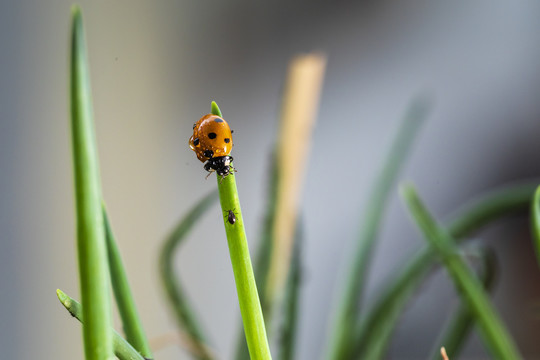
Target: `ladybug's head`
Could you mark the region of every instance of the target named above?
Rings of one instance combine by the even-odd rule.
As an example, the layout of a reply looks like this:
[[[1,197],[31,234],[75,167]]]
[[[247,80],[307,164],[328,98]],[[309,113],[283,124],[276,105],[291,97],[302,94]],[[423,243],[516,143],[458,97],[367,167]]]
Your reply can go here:
[[[223,177],[227,176],[230,172],[230,165],[226,165],[221,167],[216,171],[218,175]]]
[[[227,155],[227,156],[218,157],[214,157],[208,160],[204,167],[208,172],[216,171],[219,176],[224,177],[231,173],[231,170],[234,170],[231,165],[231,163],[233,160],[232,156]]]

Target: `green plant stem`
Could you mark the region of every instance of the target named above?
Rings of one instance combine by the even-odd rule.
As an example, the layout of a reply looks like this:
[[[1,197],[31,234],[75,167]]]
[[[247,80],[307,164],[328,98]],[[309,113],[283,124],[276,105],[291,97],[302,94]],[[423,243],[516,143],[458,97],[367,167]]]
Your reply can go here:
[[[127,341],[146,359],[152,359],[153,357],[142,323],[138,314],[133,295],[131,291],[124,266],[122,260],[107,214],[104,203],[103,206],[103,215],[106,233],[107,248],[112,287],[116,300]]]
[[[161,250],[160,255],[159,262],[161,277],[167,295],[175,315],[179,327],[184,329],[189,337],[189,351],[198,359],[205,360],[209,360],[214,358],[207,345],[207,337],[199,323],[198,319],[182,289],[179,279],[174,270],[174,257],[178,247],[186,237],[189,232],[196,223],[213,203],[217,200],[217,192],[213,191],[196,204],[178,224],[167,238]]]
[[[356,345],[353,353],[355,358],[362,359],[379,359],[383,358],[392,334],[401,315],[408,302],[436,262],[436,257],[430,247],[426,246],[417,253],[406,265],[402,266],[397,274],[389,283],[378,297],[373,306],[368,312],[355,331],[354,341]],[[528,208],[536,186],[532,184],[519,184],[511,186],[505,186],[490,192],[481,198],[467,205],[458,211],[448,226],[448,231],[455,239],[462,240],[473,232],[502,217]]]
[[[289,270],[285,293],[283,322],[279,336],[279,345],[278,360],[291,360],[295,358],[296,340],[300,288],[303,273],[302,270],[302,260],[301,256],[302,240],[300,221],[296,224],[294,244],[291,266]]]
[[[111,330],[112,334],[112,338],[114,353],[120,360],[145,360],[132,346],[115,331]],[[70,297],[62,291],[58,289],[57,294],[58,298],[62,304],[71,315],[76,318],[83,324],[83,312],[82,305],[75,300]]]
[[[97,152],[94,132],[90,83],[85,41],[81,13],[79,8],[75,6],[72,11],[71,66],[71,116],[73,155],[76,201],[78,249],[80,282],[85,324],[83,331],[84,346],[87,360],[95,360],[114,359],[111,328],[111,309],[109,287],[109,274],[104,226],[101,208],[101,193]]]
[[[471,311],[475,316],[482,337],[486,345],[494,357],[508,360],[521,358],[511,338],[490,301],[488,296],[484,291],[481,284],[468,267],[460,255],[454,239],[441,227],[435,221],[428,212],[412,186],[403,186],[401,192],[411,214],[419,228],[423,233],[425,239],[439,256],[455,284],[462,299],[466,301]]]
[[[531,203],[531,219],[532,231],[533,242],[536,253],[537,260],[540,265],[540,186],[538,186],[534,194],[534,197]]]
[[[250,355],[252,360],[267,359],[271,359],[264,321],[254,276],[243,221],[236,184],[234,172],[232,172],[224,178],[217,176],[218,189],[230,255],[237,291],[240,309],[242,317],[246,339]],[[230,209],[235,213],[236,221],[233,225],[228,222],[228,213]]]
[[[272,154],[272,165],[269,173],[270,180],[267,199],[266,213],[264,217],[264,222],[262,227],[262,231],[260,235],[259,248],[257,252],[255,268],[255,275],[257,286],[260,291],[259,294],[261,301],[261,306],[265,317],[269,307],[269,306],[266,294],[266,287],[270,265],[270,259],[272,252],[274,225],[276,214],[276,206],[278,179],[279,177],[278,167],[276,163],[276,156]]]
[[[428,112],[428,102],[424,99],[418,99],[412,103],[406,114],[395,140],[386,159],[382,170],[377,177],[374,188],[370,195],[360,229],[360,233],[347,274],[344,290],[342,293],[332,332],[327,359],[332,360],[349,360],[354,343],[353,338],[355,328],[359,320],[360,303],[374,245],[388,199],[401,167]]]
[[[445,330],[436,342],[436,345],[432,351],[430,358],[434,360],[441,360],[440,349],[443,345],[450,359],[457,359],[462,348],[466,340],[470,334],[475,323],[475,317],[466,302],[462,301]],[[478,273],[478,278],[487,292],[491,292],[495,279],[497,264],[494,252],[489,249],[478,249],[477,255],[482,263]]]
[[[264,320],[250,257],[235,179],[234,170],[224,178],[217,176],[220,201],[222,210],[224,214],[224,223],[237,291],[240,310],[243,322],[245,337],[251,359],[271,359]],[[212,100],[211,107],[211,114],[219,116],[223,116],[216,102]],[[228,220],[229,211],[233,211],[236,218],[235,224],[230,224]]]

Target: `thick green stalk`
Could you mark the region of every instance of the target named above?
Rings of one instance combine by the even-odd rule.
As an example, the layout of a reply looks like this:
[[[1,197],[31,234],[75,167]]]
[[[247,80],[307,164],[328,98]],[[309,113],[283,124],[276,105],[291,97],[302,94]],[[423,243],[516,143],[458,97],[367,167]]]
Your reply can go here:
[[[271,356],[267,339],[265,326],[255,280],[248,247],[236,184],[234,172],[232,172],[224,178],[217,176],[217,180],[221,206],[223,213],[223,217],[230,255],[237,291],[239,304],[243,322],[246,339],[251,359],[254,360],[271,359]],[[229,210],[235,214],[236,220],[232,225],[228,220]]]
[[[426,246],[417,253],[397,274],[384,289],[355,331],[354,341],[356,345],[353,353],[355,359],[380,359],[384,357],[389,341],[399,319],[407,304],[431,269],[436,263],[436,256],[430,247]],[[536,186],[532,184],[521,184],[512,186],[505,186],[490,192],[481,198],[459,210],[448,225],[448,231],[455,239],[462,240],[467,236],[502,217],[528,208]]]
[[[113,336],[112,338],[114,353],[120,360],[145,360],[132,346],[115,331],[111,330]],[[68,311],[72,316],[76,318],[83,324],[83,314],[82,305],[76,301],[60,290],[58,288],[57,293],[58,298],[62,304]]]
[[[531,205],[531,216],[532,234],[534,246],[536,253],[538,263],[540,264],[540,185],[536,190]]]
[[[359,310],[364,286],[374,245],[388,199],[401,167],[407,156],[418,132],[427,115],[428,105],[425,99],[420,99],[413,102],[405,117],[383,167],[376,180],[374,189],[371,193],[362,222],[360,233],[347,274],[344,290],[341,295],[340,301],[330,339],[327,360],[349,360],[354,343],[354,330],[359,320]]]
[[[114,359],[111,328],[111,309],[109,287],[109,274],[105,236],[105,232],[101,207],[101,193],[97,151],[94,133],[90,81],[81,12],[78,7],[73,7],[72,15],[71,62],[71,115],[73,155],[76,201],[78,248],[81,294],[85,323],[83,334],[86,360],[95,360]]]
[[[475,315],[479,330],[485,344],[495,358],[509,360],[521,358],[511,338],[490,301],[488,296],[484,291],[480,282],[466,264],[459,253],[456,243],[446,230],[439,226],[429,213],[411,185],[401,188],[402,195],[416,224],[423,233],[425,239],[441,259],[448,272],[455,284],[460,296],[468,305],[471,311]]]
[[[457,359],[462,348],[465,342],[472,330],[476,320],[474,315],[469,308],[466,302],[462,301],[457,310],[456,310],[446,328],[437,341],[430,358],[436,360],[441,360],[440,349],[443,345],[450,359]],[[478,273],[478,278],[488,293],[491,291],[494,283],[496,270],[497,266],[494,252],[489,249],[479,249],[476,253],[482,263]]]
[[[165,242],[160,253],[159,264],[161,277],[167,295],[176,316],[177,323],[180,328],[184,329],[189,337],[189,350],[196,359],[207,360],[215,358],[207,346],[207,337],[202,328],[180,284],[179,278],[176,274],[174,268],[174,256],[179,246],[192,228],[207,210],[217,199],[217,193],[215,190],[203,198],[200,202],[195,205],[173,230]]]
[[[153,357],[142,323],[138,314],[136,306],[129,284],[126,273],[119,250],[112,231],[105,207],[103,204],[103,214],[106,232],[107,247],[112,286],[120,316],[122,320],[123,328],[128,342],[147,359],[152,359]]]

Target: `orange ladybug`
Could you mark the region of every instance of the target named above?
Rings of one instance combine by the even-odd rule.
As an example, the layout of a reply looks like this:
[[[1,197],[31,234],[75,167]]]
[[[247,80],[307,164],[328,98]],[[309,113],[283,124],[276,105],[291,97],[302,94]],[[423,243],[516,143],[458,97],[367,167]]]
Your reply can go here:
[[[193,126],[193,134],[189,140],[190,148],[195,152],[198,159],[202,162],[206,162],[204,168],[209,172],[216,171],[220,176],[224,177],[228,175],[232,168],[230,164],[233,160],[232,156],[229,156],[233,146],[232,136],[232,132],[228,124],[222,117],[211,114],[206,114],[198,121]]]

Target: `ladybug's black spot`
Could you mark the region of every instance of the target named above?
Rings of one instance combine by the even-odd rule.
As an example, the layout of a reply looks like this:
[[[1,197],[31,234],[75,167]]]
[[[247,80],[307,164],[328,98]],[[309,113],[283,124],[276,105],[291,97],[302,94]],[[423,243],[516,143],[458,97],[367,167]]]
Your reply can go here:
[[[203,154],[204,154],[204,156],[208,158],[212,158],[214,154],[212,150],[205,150]]]
[[[215,139],[217,137],[216,133],[212,132],[211,131],[208,135],[208,138],[213,139]]]
[[[194,146],[198,146],[199,144],[199,138],[195,138],[193,141]]]
[[[230,138],[225,138],[224,141],[225,143],[229,143],[230,142]]]
[[[193,129],[195,129],[196,125],[196,124],[197,123],[193,124]]]
[[[224,120],[220,118],[215,118],[214,121],[219,123],[224,122]]]

